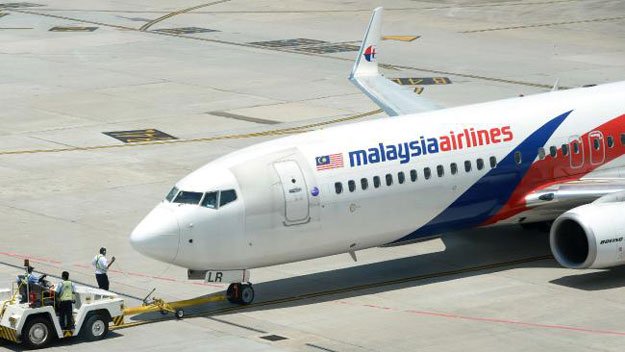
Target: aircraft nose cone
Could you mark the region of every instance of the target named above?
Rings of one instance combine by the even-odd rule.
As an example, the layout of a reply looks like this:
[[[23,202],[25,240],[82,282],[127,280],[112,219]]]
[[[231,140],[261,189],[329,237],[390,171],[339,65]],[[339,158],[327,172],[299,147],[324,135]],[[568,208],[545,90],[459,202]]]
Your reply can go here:
[[[180,230],[179,225],[174,213],[170,210],[161,206],[157,206],[141,221],[133,231],[130,237],[130,242],[134,249],[146,256],[162,261],[170,263],[174,263],[178,252],[180,235]]]

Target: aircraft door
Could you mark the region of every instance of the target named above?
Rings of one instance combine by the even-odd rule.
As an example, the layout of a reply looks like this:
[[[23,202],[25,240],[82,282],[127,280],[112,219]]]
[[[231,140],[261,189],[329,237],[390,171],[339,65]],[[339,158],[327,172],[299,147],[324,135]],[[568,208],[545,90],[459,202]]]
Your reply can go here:
[[[292,225],[304,223],[309,221],[309,201],[306,183],[301,169],[296,161],[285,161],[283,162],[274,163],[274,167],[281,181],[285,204],[285,225]]]
[[[588,136],[588,142],[590,153],[590,161],[592,165],[595,165],[603,163],[605,159],[605,143],[603,133],[599,131],[591,131]]]
[[[569,139],[569,146],[570,164],[572,168],[579,168],[583,166],[584,160],[584,151],[583,140],[577,136],[571,136]]]

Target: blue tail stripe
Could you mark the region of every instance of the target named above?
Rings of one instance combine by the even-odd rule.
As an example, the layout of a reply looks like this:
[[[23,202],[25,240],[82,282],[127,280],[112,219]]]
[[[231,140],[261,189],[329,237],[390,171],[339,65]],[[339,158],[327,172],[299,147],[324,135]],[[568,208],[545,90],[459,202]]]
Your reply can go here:
[[[400,239],[393,242],[394,243],[413,240],[439,233],[477,226],[496,214],[506,203],[537,157],[538,149],[543,146],[572,111],[571,110],[550,120],[529,136],[513,150],[492,169],[481,178],[448,207],[433,219],[419,229]],[[514,159],[515,152],[521,152],[522,158],[521,164],[517,165]]]

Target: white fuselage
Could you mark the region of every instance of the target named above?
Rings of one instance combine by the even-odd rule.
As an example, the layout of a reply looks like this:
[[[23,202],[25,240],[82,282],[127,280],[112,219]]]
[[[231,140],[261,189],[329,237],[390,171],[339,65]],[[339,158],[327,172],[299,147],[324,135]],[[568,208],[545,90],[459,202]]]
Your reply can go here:
[[[176,184],[178,190],[201,193],[203,198],[191,205],[164,199],[136,229],[130,240],[139,251],[157,259],[195,270],[253,268],[348,252],[399,241],[417,240],[446,231],[491,224],[515,222],[522,216],[537,221],[546,219],[528,213],[522,194],[557,182],[585,177],[624,177],[624,146],[620,135],[625,132],[625,81],[594,87],[574,89],[429,112],[350,124],[282,138],[252,146],[224,156],[191,173]],[[220,194],[225,199],[236,192],[236,200],[212,208],[200,205],[208,197],[205,192],[234,191]],[[551,146],[556,148],[555,156],[550,155]]]

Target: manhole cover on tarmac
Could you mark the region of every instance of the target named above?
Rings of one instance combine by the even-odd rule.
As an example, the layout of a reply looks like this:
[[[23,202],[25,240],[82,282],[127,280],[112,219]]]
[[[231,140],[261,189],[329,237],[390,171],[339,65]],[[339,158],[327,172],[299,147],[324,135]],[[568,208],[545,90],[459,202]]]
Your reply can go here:
[[[159,140],[171,140],[178,139],[175,137],[155,129],[145,129],[143,130],[117,131],[111,132],[102,132],[104,134],[119,140],[125,143],[130,143],[147,142]]]
[[[182,28],[172,28],[160,29],[154,30],[154,32],[158,32],[172,34],[187,34],[202,33],[219,32],[216,30],[206,28],[194,27],[184,27]]]
[[[329,42],[319,40],[303,38],[295,38],[293,39],[288,39],[267,41],[251,42],[247,44],[255,45],[272,48],[284,48],[304,46],[324,44]]]

